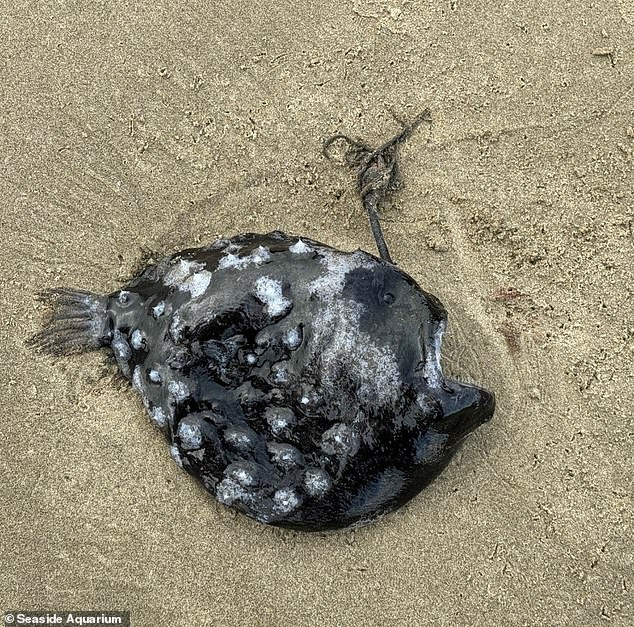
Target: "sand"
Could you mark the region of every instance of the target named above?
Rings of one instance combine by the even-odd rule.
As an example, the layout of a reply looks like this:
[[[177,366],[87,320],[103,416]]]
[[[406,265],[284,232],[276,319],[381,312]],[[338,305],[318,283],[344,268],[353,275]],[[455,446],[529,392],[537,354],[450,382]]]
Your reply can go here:
[[[634,625],[633,455],[634,259],[634,12],[630,0],[583,2],[534,0],[518,4],[448,0],[373,2],[182,1],[122,2],[5,2],[0,23],[0,231],[0,375],[4,399],[0,424],[3,520],[0,544],[0,609],[130,609],[135,626],[575,625]],[[384,212],[384,229],[396,262],[442,300],[451,314],[444,368],[496,390],[499,405],[494,420],[476,432],[440,478],[401,511],[355,533],[305,535],[259,526],[224,509],[171,461],[163,437],[152,427],[135,393],[118,383],[98,353],[56,361],[36,355],[23,344],[45,314],[33,293],[58,284],[110,292],[129,276],[147,251],[169,252],[239,232],[278,229],[309,236],[342,248],[376,250],[348,173],[320,155],[322,139],[340,130],[377,144],[429,106],[434,126],[420,129],[401,150],[403,186]]]

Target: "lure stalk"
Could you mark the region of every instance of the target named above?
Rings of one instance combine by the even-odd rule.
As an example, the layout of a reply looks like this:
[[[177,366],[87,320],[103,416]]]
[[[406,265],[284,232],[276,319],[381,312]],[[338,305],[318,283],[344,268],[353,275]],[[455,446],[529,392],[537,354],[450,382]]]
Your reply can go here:
[[[375,149],[360,141],[352,139],[344,134],[333,135],[324,142],[323,153],[327,158],[332,159],[330,150],[334,143],[340,140],[346,144],[344,155],[344,162],[350,167],[357,171],[357,183],[358,191],[367,214],[380,257],[389,263],[393,263],[380,223],[379,212],[382,202],[399,186],[397,152],[398,146],[410,137],[413,132],[423,121],[431,123],[431,114],[427,108],[399,133]]]

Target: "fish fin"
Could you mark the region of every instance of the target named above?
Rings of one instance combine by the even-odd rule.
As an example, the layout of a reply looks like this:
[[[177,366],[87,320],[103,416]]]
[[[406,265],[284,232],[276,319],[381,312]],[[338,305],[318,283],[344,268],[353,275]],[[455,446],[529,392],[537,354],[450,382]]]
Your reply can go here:
[[[55,356],[62,356],[97,349],[108,344],[110,333],[107,327],[107,297],[86,291],[67,288],[51,288],[38,293],[37,298],[51,307],[51,312],[43,328],[26,341],[28,345],[43,353]]]

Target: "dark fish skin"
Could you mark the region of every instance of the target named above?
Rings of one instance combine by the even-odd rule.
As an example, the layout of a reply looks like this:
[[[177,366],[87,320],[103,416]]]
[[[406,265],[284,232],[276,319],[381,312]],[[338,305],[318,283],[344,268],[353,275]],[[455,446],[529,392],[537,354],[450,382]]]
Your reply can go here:
[[[364,524],[398,507],[413,497],[441,471],[465,436],[493,415],[494,395],[478,387],[444,379],[440,367],[440,346],[447,315],[438,299],[422,290],[410,276],[392,264],[363,251],[341,252],[313,240],[289,236],[279,231],[267,235],[247,234],[177,253],[144,270],[121,289],[105,297],[67,290],[49,293],[54,309],[52,323],[36,337],[36,343],[49,351],[110,346],[120,368],[140,394],[153,422],[165,431],[174,459],[222,502],[263,523],[313,532]]]
[[[432,122],[429,110],[377,149],[339,134],[324,143],[325,156],[337,140],[347,143],[346,161],[357,170],[358,193],[368,214],[381,259],[363,251],[343,252],[310,239],[294,237],[278,231],[263,235],[250,233],[171,255],[144,269],[122,288],[107,296],[66,288],[55,288],[39,294],[53,308],[47,325],[30,340],[39,350],[58,356],[106,347],[112,351],[121,372],[138,391],[153,422],[165,432],[173,458],[221,502],[262,523],[309,531],[321,531],[363,525],[405,504],[441,472],[465,437],[494,414],[494,395],[479,387],[444,378],[440,367],[440,351],[447,315],[441,303],[393,263],[379,223],[378,208],[397,183],[396,149],[421,122]]]

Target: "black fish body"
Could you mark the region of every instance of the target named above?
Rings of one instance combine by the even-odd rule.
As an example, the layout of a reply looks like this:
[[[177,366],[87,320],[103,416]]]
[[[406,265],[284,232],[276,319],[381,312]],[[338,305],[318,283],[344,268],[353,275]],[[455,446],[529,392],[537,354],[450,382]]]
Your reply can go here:
[[[330,529],[365,522],[395,508],[416,494],[442,469],[463,437],[491,416],[493,398],[482,389],[443,379],[439,359],[446,314],[438,299],[420,289],[413,279],[395,266],[360,250],[352,253],[341,252],[314,241],[274,232],[268,235],[249,234],[181,252],[143,270],[122,289],[104,298],[80,292],[57,294],[61,311],[68,311],[70,293],[79,312],[81,299],[92,332],[82,326],[63,336],[56,332],[56,345],[63,349],[63,337],[75,343],[83,334],[88,344],[111,347],[120,370],[138,391],[153,422],[166,432],[174,459],[226,505],[230,505],[261,522],[306,529]]]
[[[292,237],[278,231],[265,235],[247,234],[174,254],[144,269],[121,289],[105,297],[77,290],[59,289],[46,292],[54,307],[50,323],[34,340],[42,349],[63,354],[78,350],[110,347],[121,372],[139,393],[153,423],[165,432],[174,460],[197,479],[220,501],[263,523],[309,530],[324,530],[362,524],[395,509],[415,495],[441,471],[466,435],[493,415],[494,397],[482,388],[443,378],[440,363],[440,347],[447,314],[439,301],[394,264],[360,250],[348,254],[307,238]]]

